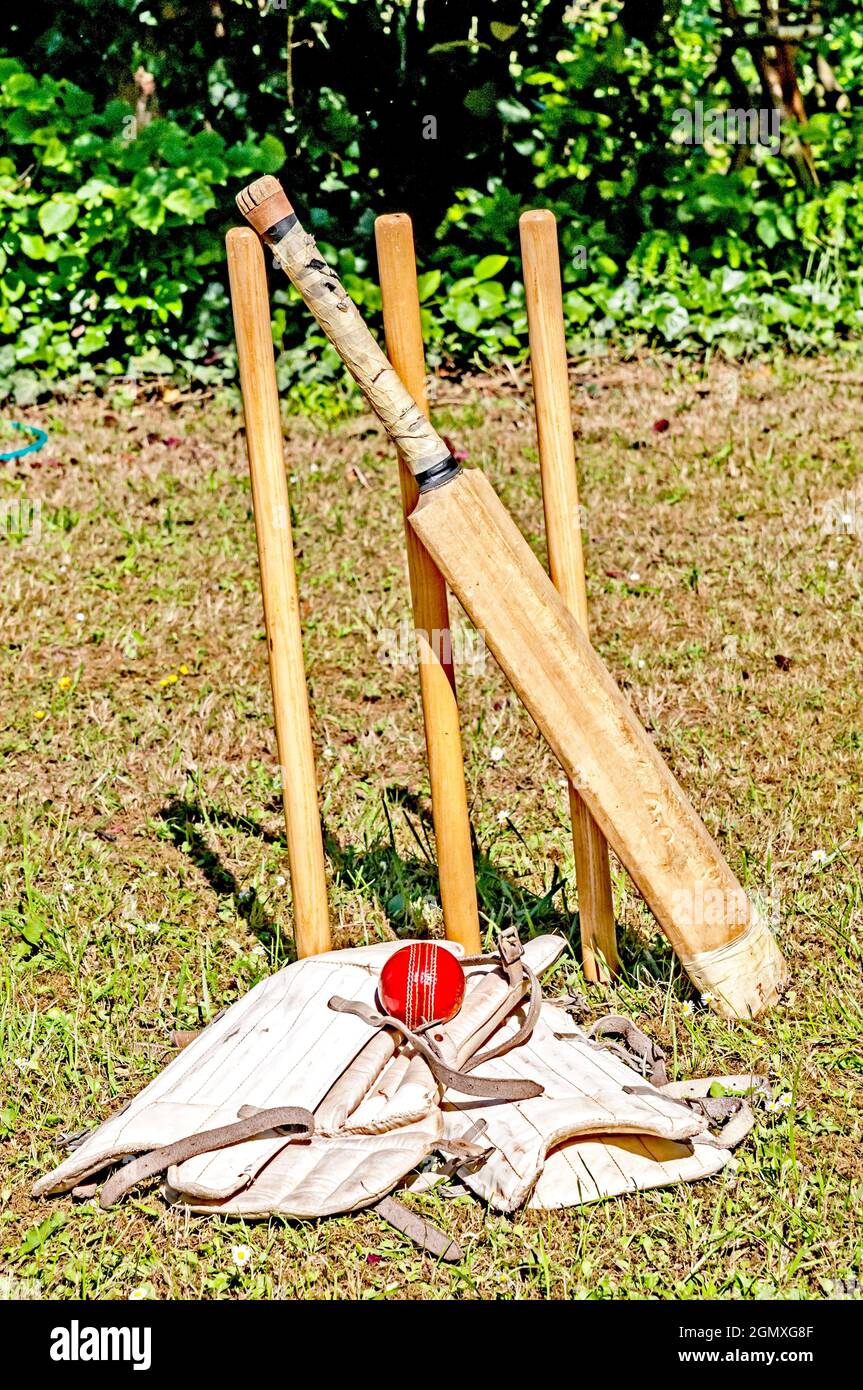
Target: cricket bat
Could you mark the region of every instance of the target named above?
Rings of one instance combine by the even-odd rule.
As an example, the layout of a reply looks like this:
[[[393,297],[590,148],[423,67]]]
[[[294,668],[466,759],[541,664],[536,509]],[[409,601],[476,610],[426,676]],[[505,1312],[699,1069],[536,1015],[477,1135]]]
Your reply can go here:
[[[757,911],[623,695],[482,472],[462,469],[400,380],[339,281],[301,225],[278,180],[268,176],[254,182],[236,197],[239,209],[266,242],[352,374],[418,483],[419,498],[409,522],[434,560],[651,909],[693,983],[728,1018],[751,1018],[776,1002],[788,982],[785,963],[767,923]]]

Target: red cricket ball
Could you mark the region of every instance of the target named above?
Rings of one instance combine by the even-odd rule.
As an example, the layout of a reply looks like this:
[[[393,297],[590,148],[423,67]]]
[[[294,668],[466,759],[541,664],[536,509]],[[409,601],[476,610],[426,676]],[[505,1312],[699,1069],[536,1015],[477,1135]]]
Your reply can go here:
[[[397,951],[388,959],[381,972],[378,990],[380,1002],[385,1012],[405,1023],[412,1031],[431,1023],[449,1021],[459,1010],[464,999],[465,983],[464,972],[458,959],[449,949],[431,942],[415,942]]]

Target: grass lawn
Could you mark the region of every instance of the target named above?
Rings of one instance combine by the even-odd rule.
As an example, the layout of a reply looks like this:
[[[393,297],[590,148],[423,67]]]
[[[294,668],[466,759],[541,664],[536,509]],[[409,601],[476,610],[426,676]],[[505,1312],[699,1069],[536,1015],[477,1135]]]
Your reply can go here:
[[[1,541],[4,646],[0,1012],[0,1274],[38,1281],[47,1298],[125,1298],[141,1286],[157,1298],[829,1297],[856,1291],[861,1274],[861,1000],[863,789],[863,378],[828,362],[690,372],[648,363],[580,367],[574,381],[594,641],[745,883],[770,911],[794,976],[784,1004],[756,1023],[728,1026],[697,1004],[687,1017],[688,985],[625,874],[613,866],[625,973],[614,989],[589,991],[591,1013],[627,1012],[666,1048],[673,1077],[757,1069],[791,1102],[761,1122],[730,1171],[715,1180],[564,1212],[496,1217],[471,1199],[411,1198],[464,1246],[463,1264],[439,1267],[370,1213],[313,1223],[240,1224],[167,1211],[155,1187],[107,1214],[92,1202],[32,1201],[31,1182],[59,1159],[58,1136],[98,1122],[139,1091],[170,1058],[170,1029],[198,1027],[292,956],[291,903],[242,423],[227,401],[87,398],[24,412],[51,434],[42,453],[0,468],[0,501],[40,500],[41,538]],[[336,945],[441,931],[416,670],[379,659],[409,616],[396,467],[379,427],[365,414],[332,421],[287,417],[286,440]],[[566,788],[559,769],[490,659],[462,666],[460,692],[483,924],[516,920],[523,936],[559,928],[574,944],[547,984],[552,992],[582,990]],[[434,383],[436,422],[489,476],[540,555],[544,545],[531,403],[518,378]],[[253,1252],[241,1269],[231,1256],[238,1244]],[[454,628],[470,636],[454,604]]]

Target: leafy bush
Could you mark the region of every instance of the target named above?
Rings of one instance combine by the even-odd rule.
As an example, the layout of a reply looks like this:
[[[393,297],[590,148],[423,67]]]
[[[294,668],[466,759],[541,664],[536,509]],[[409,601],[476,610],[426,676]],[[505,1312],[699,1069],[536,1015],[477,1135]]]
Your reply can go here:
[[[218,133],[204,131],[190,137],[171,121],[157,120],[130,139],[130,109],[118,101],[97,112],[91,97],[71,82],[32,75],[13,59],[0,59],[0,101],[10,153],[0,160],[0,198],[4,223],[0,253],[0,329],[8,341],[0,351],[0,375],[13,378],[19,399],[25,398],[38,377],[93,376],[97,370],[115,375],[179,369],[198,381],[218,373],[219,352],[230,340],[221,237],[231,190],[250,174],[280,169],[285,149],[273,135],[229,147]]]
[[[285,7],[235,0],[208,26],[197,7],[167,6],[157,21],[146,0],[70,0],[61,14],[17,14],[12,27],[19,57],[0,60],[0,104],[7,143],[0,160],[4,228],[0,242],[0,377],[25,398],[50,378],[171,371],[201,382],[233,376],[234,360],[222,241],[236,187],[250,175],[290,168],[290,190],[320,245],[374,324],[379,316],[372,233],[375,212],[406,206],[414,219],[421,265],[421,295],[430,361],[481,362],[526,352],[527,334],[518,252],[518,216],[527,206],[551,206],[559,220],[567,331],[574,350],[651,341],[676,352],[744,354],[782,346],[806,352],[858,337],[863,323],[860,259],[863,231],[858,169],[863,120],[853,101],[863,79],[863,47],[856,18],[833,0],[820,6],[829,31],[817,44],[849,99],[826,104],[810,46],[800,82],[811,113],[806,127],[786,127],[782,154],[761,147],[743,157],[722,141],[682,147],[674,138],[679,112],[699,99],[719,108],[740,104],[739,83],[757,91],[757,76],[740,55],[736,77],[716,63],[724,31],[718,6],[695,0],[660,6],[627,0],[476,1],[469,7],[358,0],[295,0]],[[280,379],[295,386],[299,402],[316,404],[343,376],[338,360],[280,278],[272,292]],[[154,69],[164,117],[134,133],[128,76],[139,61]],[[810,148],[822,186],[804,186],[794,161],[803,143]],[[436,111],[437,139],[427,139],[426,123]],[[756,0],[737,0],[741,12],[757,13]],[[73,69],[89,91],[66,80]]]

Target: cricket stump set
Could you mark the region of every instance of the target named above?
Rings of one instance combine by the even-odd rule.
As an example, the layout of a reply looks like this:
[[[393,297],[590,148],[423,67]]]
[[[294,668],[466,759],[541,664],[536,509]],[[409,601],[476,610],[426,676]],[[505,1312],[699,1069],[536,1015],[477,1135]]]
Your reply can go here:
[[[228,232],[227,251],[245,419],[291,877],[297,954],[314,955],[331,949],[326,881],[262,237],[357,381],[397,449],[445,932],[470,954],[480,951],[480,934],[451,643],[432,640],[449,629],[447,588],[455,593],[569,778],[584,973],[587,980],[605,982],[618,967],[609,860],[610,845],[641,892],[694,984],[727,1019],[753,1017],[778,1000],[788,980],[785,964],[772,935],[590,643],[555,220],[549,211],[526,212],[520,228],[550,579],[480,470],[462,470],[426,417],[425,370],[411,222],[404,214],[379,217],[375,226],[388,360],[299,221],[278,181],[266,176],[242,191],[236,202],[251,226]]]

